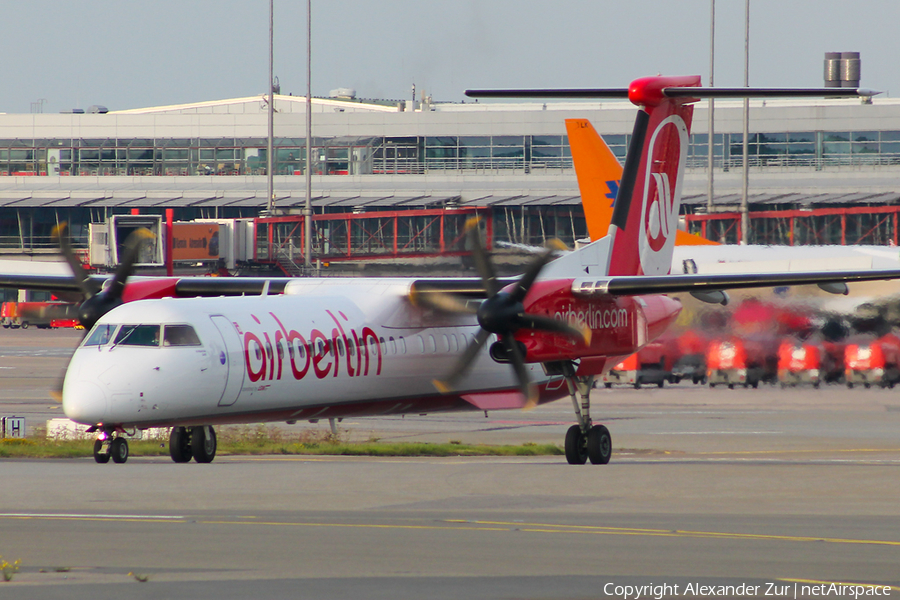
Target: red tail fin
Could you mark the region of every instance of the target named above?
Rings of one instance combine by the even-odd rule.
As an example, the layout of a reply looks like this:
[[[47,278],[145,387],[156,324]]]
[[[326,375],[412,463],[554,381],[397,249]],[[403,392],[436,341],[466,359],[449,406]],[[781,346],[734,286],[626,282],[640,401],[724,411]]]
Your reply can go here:
[[[608,234],[613,212],[614,203],[622,177],[623,170],[617,158],[587,119],[565,119],[571,153],[582,198],[582,203],[590,240],[595,241]],[[720,245],[717,243],[679,229],[676,233],[675,246],[712,245]]]
[[[695,98],[668,98],[661,92],[664,88],[700,86],[700,76],[684,77],[652,77],[635,80],[629,87],[629,99],[640,108],[623,170],[623,177],[612,218],[610,232],[613,236],[609,267],[609,275],[664,275],[670,272],[673,249],[676,235],[685,160],[687,153]]]

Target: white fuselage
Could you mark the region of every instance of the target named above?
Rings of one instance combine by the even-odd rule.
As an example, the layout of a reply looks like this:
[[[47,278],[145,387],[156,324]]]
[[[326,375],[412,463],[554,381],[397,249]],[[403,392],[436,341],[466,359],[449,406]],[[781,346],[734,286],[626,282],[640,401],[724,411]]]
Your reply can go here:
[[[90,334],[74,354],[64,383],[63,406],[68,417],[81,423],[144,427],[171,424],[247,422],[271,420],[302,420],[342,414],[379,414],[476,408],[477,403],[467,404],[466,393],[510,394],[517,388],[512,369],[482,353],[453,396],[440,396],[431,381],[447,374],[479,328],[473,316],[448,316],[412,306],[407,299],[411,279],[361,279],[332,281],[312,279],[290,282],[283,295],[145,300],[128,303],[108,312],[91,332],[105,326],[110,333],[106,341]],[[531,380],[544,385],[549,379],[538,365],[528,365]],[[173,334],[191,328],[197,336],[185,342]],[[158,326],[157,341],[141,337]],[[141,326],[141,336],[127,334],[135,325]],[[564,396],[565,386],[559,381],[552,386]]]

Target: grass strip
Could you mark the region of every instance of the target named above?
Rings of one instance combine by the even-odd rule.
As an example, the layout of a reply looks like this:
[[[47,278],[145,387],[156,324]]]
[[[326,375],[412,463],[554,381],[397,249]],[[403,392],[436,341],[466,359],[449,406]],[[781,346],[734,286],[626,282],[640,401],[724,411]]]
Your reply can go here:
[[[334,455],[400,457],[496,456],[528,456],[561,455],[564,451],[556,445],[527,443],[520,445],[475,445],[456,442],[441,443],[385,442],[378,441],[350,442],[336,440],[306,441],[277,439],[223,439],[219,437],[217,455]],[[0,458],[79,458],[92,456],[93,440],[49,440],[45,438],[26,438],[22,439],[0,439]],[[129,441],[130,456],[169,456],[168,442],[158,441]]]

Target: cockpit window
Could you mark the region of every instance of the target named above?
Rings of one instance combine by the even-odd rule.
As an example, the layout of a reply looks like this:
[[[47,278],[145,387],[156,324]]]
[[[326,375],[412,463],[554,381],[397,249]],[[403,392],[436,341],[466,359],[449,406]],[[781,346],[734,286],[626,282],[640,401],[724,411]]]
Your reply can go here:
[[[193,327],[189,325],[166,325],[164,329],[164,346],[200,346],[201,343]]]
[[[101,346],[109,343],[117,326],[109,324],[97,324],[94,328],[84,343],[84,346]]]
[[[159,347],[160,325],[141,325],[123,325],[119,331],[115,339],[115,345],[136,346],[146,346]]]

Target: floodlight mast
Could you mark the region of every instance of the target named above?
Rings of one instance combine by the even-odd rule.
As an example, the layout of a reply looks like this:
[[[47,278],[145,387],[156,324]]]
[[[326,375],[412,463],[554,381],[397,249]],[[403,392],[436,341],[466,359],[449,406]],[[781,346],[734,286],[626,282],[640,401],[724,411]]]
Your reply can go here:
[[[273,66],[274,0],[269,0],[269,30],[268,97],[267,132],[267,200],[266,209],[268,214],[272,214],[274,207],[273,153],[274,123],[274,81]]]
[[[305,174],[306,192],[304,210],[304,249],[305,265],[309,271],[312,266],[312,219],[313,213],[311,204],[312,186],[312,147],[311,142],[312,126],[311,79],[311,0],[307,0],[307,57],[306,124],[306,163]]]

